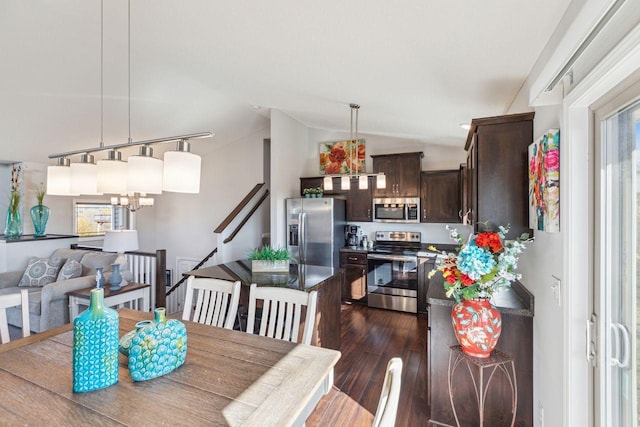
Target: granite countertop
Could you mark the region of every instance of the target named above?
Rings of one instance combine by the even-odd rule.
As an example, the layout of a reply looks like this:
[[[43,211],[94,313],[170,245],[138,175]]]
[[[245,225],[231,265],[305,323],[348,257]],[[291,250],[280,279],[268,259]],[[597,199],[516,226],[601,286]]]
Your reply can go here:
[[[214,278],[226,280],[238,280],[244,285],[248,286],[254,282],[259,286],[267,286],[286,287],[310,292],[320,286],[327,280],[339,273],[339,269],[323,266],[318,266],[302,264],[290,264],[290,268],[289,273],[252,273],[251,268],[251,262],[248,260],[239,260],[190,271],[184,274],[200,277]]]
[[[494,296],[493,302],[497,309],[502,313],[507,313],[524,316],[534,317],[534,296],[519,282],[517,281],[512,283],[510,288],[506,288],[498,294]],[[456,301],[452,298],[447,298],[445,292],[443,283],[444,279],[440,271],[434,275],[430,281],[427,296],[427,302],[434,305],[453,306]]]
[[[433,246],[439,251],[444,251],[453,252],[458,246],[454,244],[443,244],[425,243],[421,243],[419,251],[423,251],[432,252],[429,247]],[[352,247],[346,246],[340,249],[341,252],[354,253],[367,253],[375,251],[371,249],[365,249],[361,247]]]

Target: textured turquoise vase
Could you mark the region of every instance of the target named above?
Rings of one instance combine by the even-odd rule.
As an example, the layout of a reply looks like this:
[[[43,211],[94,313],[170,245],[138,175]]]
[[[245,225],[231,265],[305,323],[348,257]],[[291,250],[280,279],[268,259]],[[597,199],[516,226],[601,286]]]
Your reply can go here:
[[[131,342],[135,336],[138,331],[144,327],[149,326],[154,324],[154,322],[150,320],[146,320],[135,323],[136,329],[128,332],[120,339],[119,344],[119,352],[128,357],[129,353],[129,349],[131,345]]]
[[[47,206],[40,204],[33,206],[30,210],[30,214],[34,227],[34,237],[42,237],[46,235],[46,227],[50,214],[50,210]]]
[[[144,325],[137,329],[129,344],[128,353],[129,358],[128,365],[131,376],[134,381],[143,381],[164,375],[178,368],[185,362],[187,350],[187,336],[185,324],[175,319],[166,319],[165,308],[158,308],[154,310],[155,320],[154,324]]]
[[[118,382],[118,375],[119,359],[118,346],[119,324],[118,313],[114,310],[104,306],[104,289],[95,287],[91,292],[89,308],[74,318],[73,339],[73,392],[84,392],[101,389],[112,385]]]

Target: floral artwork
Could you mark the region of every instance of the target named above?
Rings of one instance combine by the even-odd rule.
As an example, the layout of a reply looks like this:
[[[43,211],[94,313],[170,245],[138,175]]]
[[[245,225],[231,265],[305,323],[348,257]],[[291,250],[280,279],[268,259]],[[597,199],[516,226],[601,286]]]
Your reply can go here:
[[[560,218],[560,188],[559,171],[560,167],[559,146],[559,129],[550,129],[547,133],[530,145],[528,150],[529,160],[529,225],[532,229],[549,232],[559,232]]]
[[[320,143],[319,163],[320,165],[320,174],[347,174],[351,172],[364,172],[366,156],[364,139],[352,140]]]

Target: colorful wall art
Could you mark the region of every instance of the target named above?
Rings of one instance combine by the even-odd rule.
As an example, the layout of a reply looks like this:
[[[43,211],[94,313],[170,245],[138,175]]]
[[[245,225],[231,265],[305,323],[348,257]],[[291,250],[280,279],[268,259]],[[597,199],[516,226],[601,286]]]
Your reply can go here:
[[[351,172],[365,172],[366,151],[365,146],[365,139],[359,139],[353,140],[320,143],[319,163],[320,169],[320,174],[347,174]]]
[[[547,232],[560,232],[560,151],[559,147],[560,133],[558,129],[550,129],[547,133],[531,144],[528,149],[529,167],[529,224],[530,228]]]

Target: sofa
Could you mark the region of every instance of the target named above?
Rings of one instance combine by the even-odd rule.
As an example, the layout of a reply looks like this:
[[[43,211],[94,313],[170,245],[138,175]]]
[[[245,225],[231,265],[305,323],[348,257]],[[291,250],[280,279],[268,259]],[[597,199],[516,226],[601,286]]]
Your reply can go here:
[[[20,292],[21,289],[27,288],[29,293],[29,318],[32,332],[40,332],[69,323],[68,292],[94,286],[96,282],[96,267],[103,267],[105,281],[110,277],[111,266],[116,260],[117,254],[86,250],[76,249],[59,248],[54,251],[50,257],[46,259],[46,273],[53,275],[58,279],[66,277],[60,274],[60,270],[68,265],[74,267],[75,272],[69,276],[80,275],[76,277],[53,281],[42,286],[32,285],[38,281],[25,275],[36,262],[43,259],[32,258],[26,270],[15,271],[0,273],[0,295]],[[7,320],[9,324],[18,327],[22,326],[20,309],[15,307],[7,309]],[[41,268],[36,275],[42,273]],[[48,266],[50,262],[54,267]],[[54,271],[57,265],[58,271]]]

